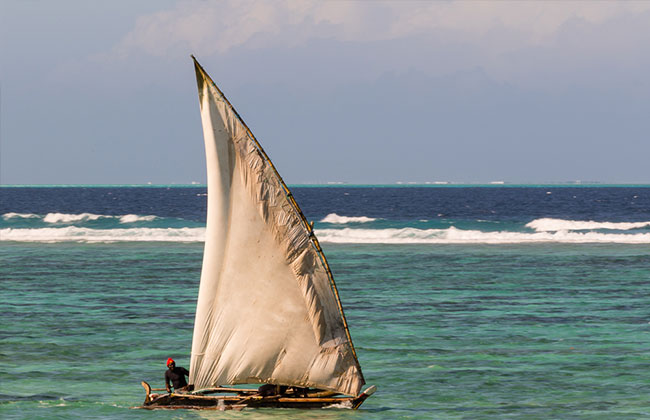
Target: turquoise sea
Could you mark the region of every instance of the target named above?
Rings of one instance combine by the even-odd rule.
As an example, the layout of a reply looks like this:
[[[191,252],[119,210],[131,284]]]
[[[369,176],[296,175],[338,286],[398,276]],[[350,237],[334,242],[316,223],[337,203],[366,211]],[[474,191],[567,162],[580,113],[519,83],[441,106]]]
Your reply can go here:
[[[227,418],[266,419],[650,419],[650,187],[342,187],[293,187],[294,194],[315,227],[334,274],[364,375],[379,390],[357,411],[338,409],[302,411],[261,409],[238,412],[154,411],[131,409],[144,401],[141,379],[161,387],[167,357],[188,368],[191,339],[203,248],[202,237],[205,215],[205,187],[148,188],[142,187],[0,188],[0,385],[0,419],[162,419]]]

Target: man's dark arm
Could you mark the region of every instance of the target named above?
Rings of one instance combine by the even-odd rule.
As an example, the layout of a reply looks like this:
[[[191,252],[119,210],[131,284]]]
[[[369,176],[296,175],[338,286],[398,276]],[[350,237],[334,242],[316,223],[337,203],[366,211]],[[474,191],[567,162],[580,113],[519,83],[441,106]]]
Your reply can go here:
[[[182,367],[181,366],[182,372],[184,375],[189,377],[189,371],[186,369]]]
[[[165,386],[168,393],[171,393],[170,381],[169,376],[169,371],[166,371],[165,374]]]

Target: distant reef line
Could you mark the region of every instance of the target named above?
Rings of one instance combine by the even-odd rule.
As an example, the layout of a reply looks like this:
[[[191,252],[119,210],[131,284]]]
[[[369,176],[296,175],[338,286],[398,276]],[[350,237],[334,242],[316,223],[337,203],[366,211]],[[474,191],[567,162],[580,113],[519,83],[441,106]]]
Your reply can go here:
[[[650,183],[614,183],[592,182],[524,183],[496,182],[483,183],[479,182],[405,182],[383,183],[362,183],[328,182],[326,183],[288,183],[289,187],[305,188],[316,187],[349,188],[388,188],[411,187],[454,188],[464,187],[514,188],[586,187],[650,187]],[[182,184],[184,183],[163,184],[145,183],[143,184],[0,184],[0,188],[207,188],[207,184],[196,183]]]

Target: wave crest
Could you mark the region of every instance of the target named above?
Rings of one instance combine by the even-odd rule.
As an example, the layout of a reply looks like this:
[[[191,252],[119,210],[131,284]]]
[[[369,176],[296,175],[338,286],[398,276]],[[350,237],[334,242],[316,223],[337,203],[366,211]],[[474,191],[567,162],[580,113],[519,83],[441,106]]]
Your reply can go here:
[[[39,218],[40,216],[36,214],[26,213],[21,213],[9,212],[11,213],[7,213],[3,214],[2,218],[5,220],[13,219],[18,218],[26,219],[27,218]]]
[[[113,242],[203,242],[205,235],[205,228],[141,228],[119,229],[93,229],[70,226],[62,228],[18,229],[0,229],[0,241],[33,242],[83,242],[90,243]]]
[[[71,223],[83,221],[92,221],[97,220],[100,218],[107,217],[109,216],[105,216],[88,213],[75,214],[53,213],[48,213],[43,219],[44,222],[49,223]]]
[[[319,222],[325,223],[336,224],[359,223],[366,223],[371,222],[376,220],[376,218],[372,218],[364,216],[341,216],[334,213],[330,213]]]
[[[120,223],[126,224],[127,223],[133,223],[145,221],[152,221],[157,219],[158,217],[153,215],[141,216],[133,214],[127,214],[129,215],[117,216],[115,216],[120,218]]]
[[[61,213],[49,213],[44,216],[28,213],[6,213],[1,217],[5,220],[18,219],[42,219],[43,222],[51,224],[58,224],[56,223],[66,224],[91,221],[102,219],[117,219],[119,222],[124,224],[142,222],[149,222],[157,219],[160,217],[153,215],[144,215],[128,214],[119,216],[94,214],[90,213],[71,214]]]
[[[486,232],[474,230],[463,230],[453,227],[445,229],[419,229],[413,228],[391,229],[325,229],[316,231],[321,242],[340,243],[389,244],[507,244],[530,243],[616,243],[639,244],[650,244],[650,233],[628,234],[621,234],[590,232],[569,232],[565,231],[532,233],[500,231],[494,232]]]
[[[513,244],[538,243],[565,243],[569,244],[596,243],[650,244],[650,233],[581,232],[565,230],[532,232],[463,230],[453,227],[441,229],[397,228],[377,229],[355,229],[351,228],[333,229],[317,229],[316,232],[321,242],[338,243],[381,244]],[[65,227],[25,228],[8,228],[0,229],[0,241],[33,242],[79,242],[90,243],[113,242],[203,242],[205,238],[205,227],[155,228],[131,228],[97,229],[73,226]]]
[[[629,230],[650,227],[650,221],[646,222],[607,222],[585,221],[566,220],[562,219],[542,218],[530,222],[525,226],[533,229],[538,232],[570,231],[583,230]]]

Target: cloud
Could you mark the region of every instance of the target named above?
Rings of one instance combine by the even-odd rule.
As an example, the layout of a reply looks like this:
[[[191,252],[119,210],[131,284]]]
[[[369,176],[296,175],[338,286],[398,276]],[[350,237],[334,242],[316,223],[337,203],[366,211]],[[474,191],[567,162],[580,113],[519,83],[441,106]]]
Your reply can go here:
[[[294,46],[303,44],[311,39],[332,39],[344,42],[367,42],[393,40],[409,37],[445,34],[469,43],[477,44],[496,52],[502,52],[525,46],[536,46],[552,44],[566,23],[577,20],[594,25],[600,25],[623,16],[639,14],[650,10],[650,2],[625,2],[557,1],[535,2],[507,1],[444,1],[433,2],[411,1],[330,1],[326,2],[295,0],[260,1],[246,0],[205,1],[181,0],[173,8],[140,17],[132,31],[125,36],[115,48],[114,52],[123,56],[135,52],[141,52],[155,56],[172,56],[188,50],[199,51],[204,55],[222,54],[237,46]],[[504,31],[517,35],[497,43],[484,41],[492,31]]]
[[[476,1],[358,1],[232,0],[214,1],[180,0],[170,7],[141,15],[115,45],[99,53],[59,63],[53,72],[53,80],[59,83],[81,83],[91,77],[100,77],[103,84],[122,84],[126,80],[140,80],[138,74],[156,67],[156,72],[147,76],[146,83],[163,84],[185,71],[188,55],[195,54],[205,65],[220,69],[219,78],[234,86],[253,83],[310,86],[376,80],[383,75],[393,73],[404,75],[416,70],[433,78],[479,70],[492,82],[540,90],[561,90],[570,86],[626,85],[628,90],[638,83],[647,92],[646,75],[650,70],[650,2]]]

